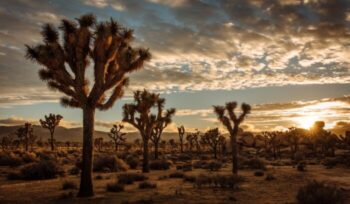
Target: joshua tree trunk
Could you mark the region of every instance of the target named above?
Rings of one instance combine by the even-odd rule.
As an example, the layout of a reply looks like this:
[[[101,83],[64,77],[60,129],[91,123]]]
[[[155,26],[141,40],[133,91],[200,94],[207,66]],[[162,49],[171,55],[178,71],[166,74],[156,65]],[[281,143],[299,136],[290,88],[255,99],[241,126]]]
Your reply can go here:
[[[148,146],[148,142],[147,140],[143,142],[143,161],[142,172],[144,173],[148,173],[149,171],[149,157]]]
[[[180,140],[180,150],[182,154],[183,152],[183,140]]]
[[[54,151],[54,140],[53,142],[54,135],[54,131],[50,131],[51,139],[51,150]]]
[[[115,151],[118,152],[118,145],[116,141],[115,144]]]
[[[87,105],[83,110],[83,145],[82,166],[81,179],[80,188],[78,196],[82,197],[93,196],[93,186],[92,179],[93,157],[93,141],[94,123],[94,119],[95,109],[94,108]]]
[[[157,141],[154,145],[154,153],[155,159],[158,159],[158,143]]]
[[[233,165],[232,169],[232,173],[235,175],[237,175],[238,169],[238,155],[237,140],[237,136],[239,128],[237,125],[235,125],[232,131],[231,135],[231,139],[232,155],[232,165]]]

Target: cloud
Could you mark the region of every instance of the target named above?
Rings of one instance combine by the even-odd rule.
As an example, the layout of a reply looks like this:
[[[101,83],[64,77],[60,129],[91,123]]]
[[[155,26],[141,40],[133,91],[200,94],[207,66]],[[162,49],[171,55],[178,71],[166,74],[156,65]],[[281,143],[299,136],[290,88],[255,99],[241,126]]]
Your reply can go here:
[[[101,21],[113,16],[123,24],[134,29],[136,37],[135,46],[149,47],[154,57],[144,70],[131,75],[130,91],[143,88],[163,93],[179,91],[227,90],[274,86],[316,84],[337,84],[350,82],[350,49],[348,42],[350,31],[350,3],[346,0],[316,0],[301,4],[299,0],[271,0],[267,1],[243,0],[198,1],[178,0],[171,1],[167,0],[122,0],[118,1],[102,0],[82,0],[65,4],[60,1],[45,2],[31,1],[1,1],[0,6],[0,91],[1,95],[0,104],[22,104],[56,100],[59,94],[43,92],[44,84],[38,79],[37,71],[40,67],[24,58],[24,44],[35,44],[40,42],[40,26],[44,23],[58,24],[61,18],[73,19],[86,11],[95,12]],[[29,87],[45,94],[41,98],[33,91],[25,91]]]

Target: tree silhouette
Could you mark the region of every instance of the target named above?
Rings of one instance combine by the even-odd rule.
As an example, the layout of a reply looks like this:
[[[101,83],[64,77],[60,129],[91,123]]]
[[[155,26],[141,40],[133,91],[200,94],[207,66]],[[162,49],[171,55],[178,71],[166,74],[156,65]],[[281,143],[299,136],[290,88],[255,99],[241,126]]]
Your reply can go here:
[[[251,109],[250,105],[244,103],[241,105],[242,113],[237,117],[236,113],[235,115],[235,110],[237,106],[237,102],[229,102],[224,106],[214,106],[214,112],[215,112],[217,116],[219,121],[226,127],[230,135],[232,152],[232,163],[233,161],[232,173],[236,175],[238,171],[238,152],[237,139],[237,135],[239,130],[239,126],[244,120],[246,116],[246,115],[250,113]]]
[[[95,146],[98,150],[100,153],[102,150],[102,146],[103,148],[104,141],[102,137],[99,137],[94,139],[94,144]]]
[[[42,80],[47,81],[48,86],[65,94],[66,96],[61,98],[61,104],[68,107],[79,108],[83,109],[83,153],[81,179],[78,196],[85,197],[94,195],[93,190],[92,178],[94,117],[96,108],[100,110],[106,110],[112,107],[115,101],[123,96],[124,88],[128,83],[127,74],[142,68],[145,61],[150,59],[150,53],[145,49],[133,49],[130,45],[133,38],[133,31],[129,29],[121,27],[117,22],[112,19],[109,21],[97,23],[94,15],[86,14],[77,19],[79,25],[69,20],[62,20],[62,25],[60,28],[63,33],[63,45],[60,44],[59,33],[52,25],[48,24],[44,25],[41,33],[43,37],[43,43],[33,47],[27,45],[27,58],[32,59],[45,67],[39,71],[39,75]],[[93,68],[94,84],[90,90],[86,74],[86,70],[91,60],[94,62]],[[111,94],[107,97],[106,92],[111,89]],[[70,70],[65,66],[68,65]]]
[[[56,126],[58,126],[60,122],[63,117],[61,115],[57,115],[49,113],[51,114],[48,116],[45,115],[45,120],[39,119],[41,120],[39,120],[42,127],[48,129],[50,132],[51,140],[50,138],[51,148],[52,152],[54,149],[54,134]]]
[[[15,134],[20,139],[18,140],[22,143],[24,143],[25,149],[25,151],[28,151],[29,147],[30,144],[31,146],[35,142],[36,138],[33,133],[33,128],[31,123],[25,123],[24,126],[18,128]]]
[[[154,145],[154,155],[155,159],[158,159],[158,152],[160,139],[164,129],[172,122],[172,118],[174,115],[176,110],[173,108],[166,110],[164,114],[163,112],[165,101],[165,99],[160,98],[157,102],[157,118],[156,125],[153,129],[150,139]]]
[[[214,158],[217,159],[217,154],[219,146],[223,139],[223,137],[220,133],[218,128],[213,128],[204,133],[201,138],[201,143],[209,146],[214,155]]]
[[[125,144],[126,140],[126,138],[124,136],[127,134],[120,131],[125,127],[121,124],[114,124],[110,131],[109,136],[113,141],[115,146],[115,151],[118,152],[118,146],[121,145]]]
[[[149,172],[149,155],[148,144],[153,132],[154,128],[156,128],[160,120],[161,114],[154,115],[151,111],[155,107],[158,111],[160,103],[158,102],[165,99],[160,98],[159,94],[151,93],[146,90],[143,91],[138,91],[134,92],[134,103],[125,104],[123,107],[123,121],[129,123],[135,127],[140,133],[143,141],[143,159],[142,172]]]
[[[183,153],[183,142],[185,131],[185,129],[183,125],[182,125],[176,129],[178,129],[178,130],[180,145],[180,152]]]

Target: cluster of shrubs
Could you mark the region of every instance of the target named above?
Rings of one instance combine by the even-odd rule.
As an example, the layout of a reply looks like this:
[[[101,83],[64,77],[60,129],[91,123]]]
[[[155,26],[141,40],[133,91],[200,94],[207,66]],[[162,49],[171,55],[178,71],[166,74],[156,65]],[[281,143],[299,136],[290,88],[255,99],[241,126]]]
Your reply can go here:
[[[62,168],[56,163],[52,161],[39,161],[41,162],[36,162],[28,164],[22,167],[19,172],[13,172],[8,175],[8,179],[13,180],[13,179],[34,180],[50,179],[55,178],[58,176],[63,176],[64,172]]]
[[[139,183],[139,189],[152,189],[157,188],[157,184],[156,183],[152,183],[148,181],[143,181]]]
[[[148,179],[148,177],[142,174],[134,173],[122,173],[124,174],[120,174],[116,177],[118,178],[118,183],[121,184],[132,184],[137,181],[144,181]]]
[[[201,174],[195,177],[193,176],[186,176],[185,175],[184,180],[189,182],[193,182],[195,187],[199,188],[203,187],[207,187],[224,188],[236,189],[240,183],[244,181],[244,178],[240,176],[232,175],[222,175],[218,174],[214,175],[209,175]]]
[[[149,163],[149,168],[152,170],[168,170],[172,164],[173,163],[169,160],[154,160]]]
[[[95,159],[93,165],[93,171],[96,172],[117,172],[126,171],[130,168],[129,167],[123,160],[118,158],[117,156],[109,155],[102,155],[96,158]],[[80,170],[82,166],[82,161],[80,160],[79,159],[76,163],[76,168],[77,166]]]
[[[242,168],[249,169],[260,170],[264,170],[265,172],[266,168],[267,170],[265,162],[260,159],[256,158],[251,159],[243,160],[240,165],[241,167]]]
[[[110,192],[120,192],[124,191],[124,185],[117,182],[112,182],[114,183],[108,183],[106,187],[106,190]]]
[[[323,161],[323,165],[327,167],[328,168],[332,168],[338,165],[341,165],[346,167],[350,167],[350,159],[348,155],[339,155],[339,156],[332,158],[328,158]]]
[[[193,162],[192,167],[198,169],[198,168],[203,169],[207,169],[213,171],[217,171],[222,168],[223,164],[219,161],[210,161],[201,160]]]
[[[299,204],[331,204],[329,203],[336,204],[340,204],[345,203],[345,193],[339,188],[335,186],[326,184],[327,183],[315,181],[311,181],[306,185],[300,188],[297,195],[297,200]]]

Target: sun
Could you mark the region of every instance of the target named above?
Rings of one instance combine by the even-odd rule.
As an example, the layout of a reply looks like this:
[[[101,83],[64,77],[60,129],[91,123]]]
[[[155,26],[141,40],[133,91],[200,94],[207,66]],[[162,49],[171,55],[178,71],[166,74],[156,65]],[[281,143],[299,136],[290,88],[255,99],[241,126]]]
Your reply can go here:
[[[319,120],[319,118],[315,116],[303,116],[301,117],[295,118],[295,120],[299,128],[300,127],[306,129],[308,129],[312,127],[314,125],[315,121]]]

